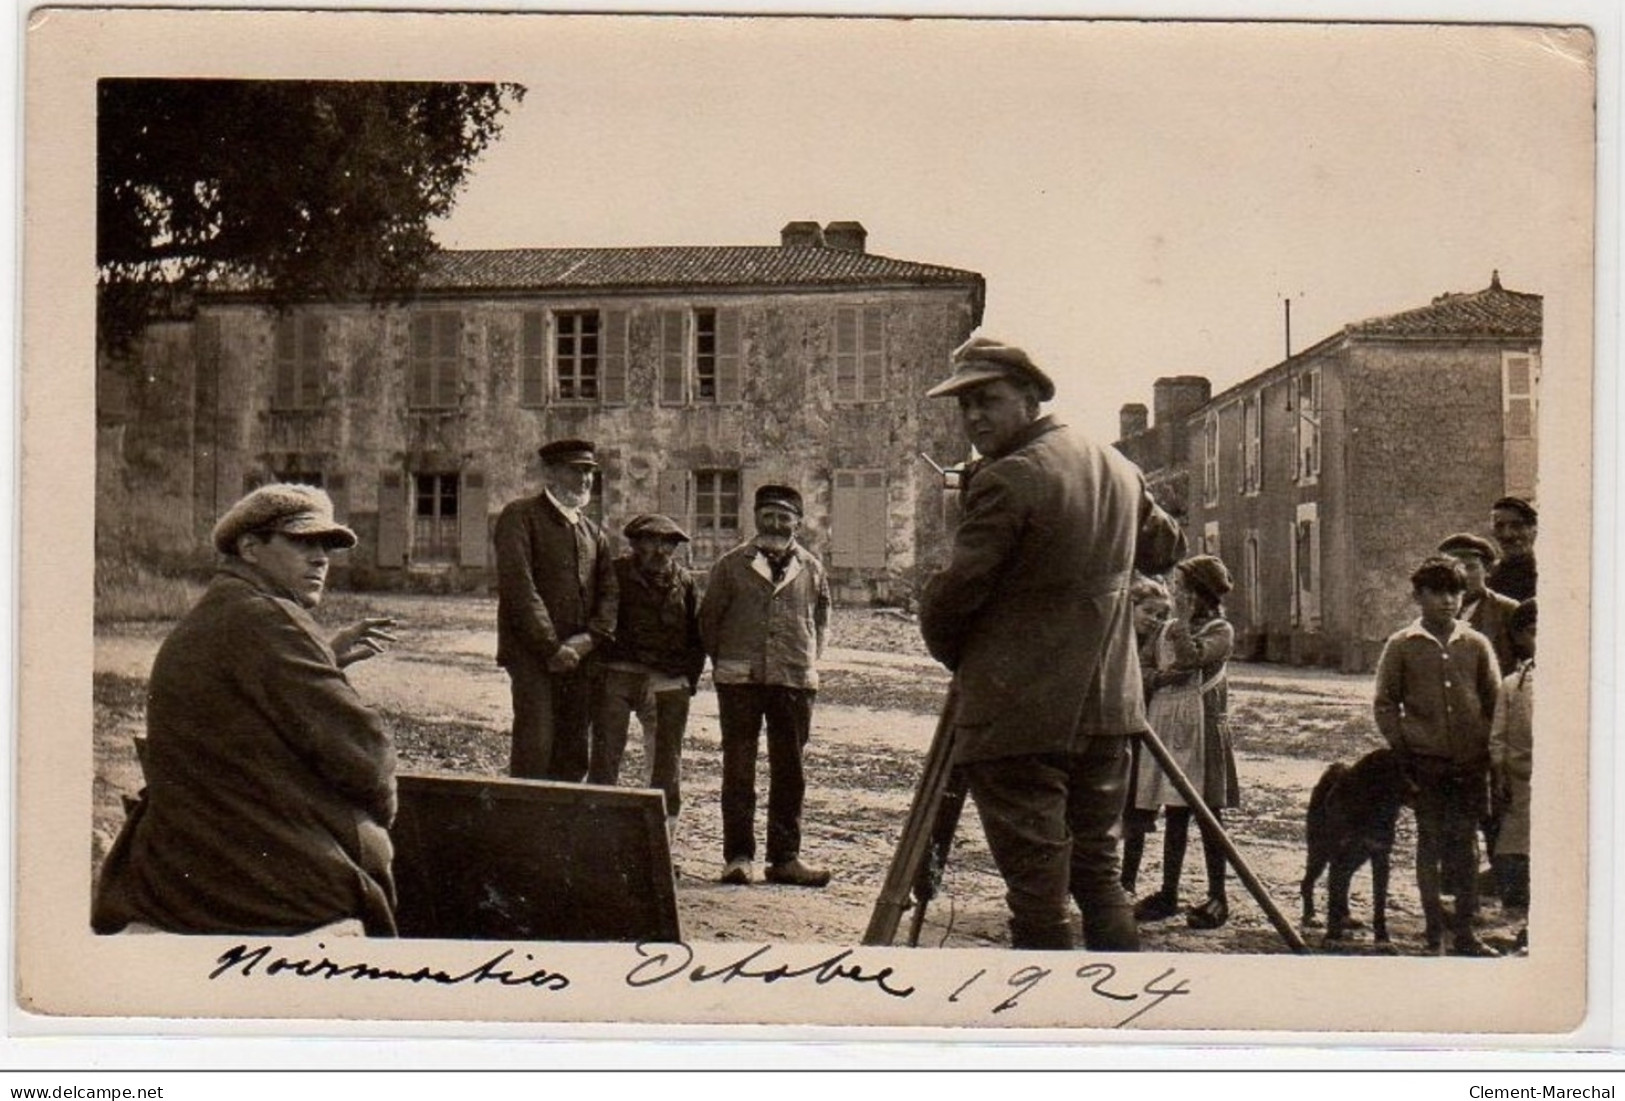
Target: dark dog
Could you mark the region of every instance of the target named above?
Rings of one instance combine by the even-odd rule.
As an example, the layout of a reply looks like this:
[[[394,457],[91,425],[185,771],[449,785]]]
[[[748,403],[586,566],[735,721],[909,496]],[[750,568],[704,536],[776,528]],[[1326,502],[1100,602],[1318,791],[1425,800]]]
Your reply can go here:
[[[1351,766],[1340,762],[1328,766],[1312,793],[1307,816],[1307,855],[1305,876],[1301,884],[1304,926],[1315,926],[1314,885],[1329,865],[1326,941],[1341,940],[1346,930],[1359,925],[1349,915],[1349,890],[1353,876],[1368,859],[1372,868],[1374,942],[1389,943],[1386,914],[1390,859],[1399,810],[1414,803],[1415,783],[1407,774],[1397,753],[1386,748],[1368,753]]]

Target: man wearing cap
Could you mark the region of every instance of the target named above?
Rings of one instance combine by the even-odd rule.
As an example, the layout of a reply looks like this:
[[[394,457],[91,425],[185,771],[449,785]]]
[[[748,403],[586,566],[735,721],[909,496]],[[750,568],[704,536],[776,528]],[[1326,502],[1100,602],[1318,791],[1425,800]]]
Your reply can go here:
[[[392,849],[388,831],[396,810],[395,751],[377,713],[360,700],[341,668],[378,653],[390,639],[388,619],[368,619],[325,638],[309,614],[322,598],[331,552],[355,546],[355,533],[335,521],[328,495],[309,486],[273,484],[249,493],[220,519],[212,536],[223,561],[204,595],[160,646],[149,682],[147,733],[141,760],[146,786],[102,867],[93,912],[94,930],[273,935],[308,933],[394,935]]]
[[[927,394],[957,398],[963,430],[980,455],[970,472],[949,563],[926,583],[920,623],[929,651],[954,673],[956,708],[951,720],[955,759],[978,809],[992,855],[1006,883],[1013,947],[1027,949],[1072,948],[1071,902],[1082,911],[1085,945],[1093,951],[1134,951],[1140,946],[1131,902],[1120,885],[1116,826],[1128,789],[1129,737],[1148,728],[1131,611],[1130,582],[1136,563],[1152,574],[1167,570],[1184,546],[1176,524],[1152,502],[1140,471],[1116,450],[1081,439],[1039,410],[1055,394],[1054,384],[1021,349],[975,337],[952,354],[953,374]]]
[[[1506,676],[1515,669],[1519,659],[1511,638],[1510,618],[1519,603],[1486,587],[1488,573],[1498,563],[1495,547],[1489,540],[1469,533],[1458,533],[1447,538],[1436,548],[1442,553],[1454,557],[1461,563],[1466,583],[1461,609],[1457,618],[1488,638],[1495,652],[1501,675]]]
[[[711,570],[699,613],[702,642],[713,664],[723,747],[722,813],[724,832],[724,883],[742,885],[752,883],[755,854],[756,765],[761,731],[765,721],[769,761],[769,792],[766,841],[767,881],[797,886],[824,887],[831,873],[801,861],[801,818],[805,788],[802,753],[810,735],[812,710],[818,684],[816,663],[823,649],[832,599],[822,563],[795,540],[804,514],[801,493],[786,485],[762,485],[754,497],[755,538],[721,556]]]
[[[603,530],[585,514],[598,464],[592,442],[565,438],[539,448],[545,482],[543,493],[511,502],[500,512],[494,535],[498,582],[498,661],[510,675],[514,713],[511,773],[514,777],[581,782],[588,773],[591,676],[583,661],[615,631],[617,590],[612,560]]]
[[[1538,512],[1528,500],[1514,496],[1499,498],[1492,506],[1492,533],[1501,550],[1500,560],[1491,571],[1487,579],[1487,587],[1515,601],[1522,601],[1535,597],[1537,576],[1534,548],[1538,523]]]
[[[637,516],[623,528],[631,549],[614,561],[618,592],[616,631],[600,652],[602,674],[592,729],[589,783],[611,785],[617,784],[632,711],[639,710],[648,694],[655,700],[655,733],[651,784],[664,792],[668,822],[673,834],[680,808],[680,759],[690,702],[706,660],[698,627],[698,600],[694,578],[675,561],[676,549],[690,538],[671,518],[656,513]]]

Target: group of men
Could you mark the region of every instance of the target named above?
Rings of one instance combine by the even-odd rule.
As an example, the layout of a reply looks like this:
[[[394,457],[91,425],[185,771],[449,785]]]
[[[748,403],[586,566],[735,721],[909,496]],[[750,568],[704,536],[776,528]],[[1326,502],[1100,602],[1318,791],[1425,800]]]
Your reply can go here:
[[[1014,948],[1069,949],[1074,905],[1091,951],[1137,951],[1140,942],[1131,900],[1120,885],[1116,828],[1127,793],[1130,739],[1148,729],[1129,593],[1134,573],[1165,573],[1185,552],[1180,526],[1152,500],[1141,471],[1113,448],[1081,438],[1041,411],[1056,386],[1022,349],[977,336],[953,352],[950,373],[928,396],[953,398],[976,459],[963,473],[960,516],[948,558],[922,591],[921,629],[930,652],[952,671],[953,762],[966,778],[1005,888]],[[163,645],[153,671],[145,791],[103,870],[94,915],[98,931],[145,927],[187,932],[391,931],[388,831],[394,808],[394,751],[375,714],[356,697],[341,669],[390,642],[387,621],[370,620],[325,639],[307,612],[320,598],[330,551],[355,544],[320,490],[275,485],[249,495],[222,518],[214,536],[224,564],[205,598]],[[723,882],[745,885],[755,878],[756,757],[765,724],[770,762],[766,879],[822,887],[830,873],[801,861],[802,751],[808,740],[831,602],[823,564],[797,540],[805,509],[794,487],[767,484],[754,494],[754,537],[717,559],[701,592],[674,558],[688,536],[671,517],[645,513],[625,525],[628,553],[615,559],[604,530],[587,514],[598,459],[591,442],[559,439],[541,448],[544,491],[504,507],[495,529],[499,598],[498,659],[512,680],[514,777],[615,783],[633,710],[655,715],[654,783],[677,814],[683,728],[707,658],[717,694],[723,750]],[[1532,561],[1516,565],[1519,520],[1532,547],[1533,509],[1497,503],[1502,570],[1534,580]],[[1480,594],[1477,607],[1491,617],[1499,603]]]
[[[775,883],[822,888],[831,874],[802,860],[800,824],[805,790],[803,763],[832,599],[822,562],[796,540],[805,514],[802,496],[793,486],[770,484],[757,488],[753,502],[754,537],[716,560],[700,597],[694,577],[676,562],[678,548],[691,538],[670,516],[637,515],[622,529],[631,549],[613,558],[606,532],[586,513],[598,464],[592,442],[567,438],[539,448],[545,485],[541,493],[504,507],[495,528],[499,607],[498,658],[510,677],[514,710],[512,776],[611,785],[618,783],[632,713],[654,716],[652,783],[663,791],[673,831],[681,804],[680,761],[689,708],[708,657],[717,694],[723,749],[722,815],[725,883],[746,885],[755,879],[756,766],[762,731],[766,730],[769,764],[765,879]]]

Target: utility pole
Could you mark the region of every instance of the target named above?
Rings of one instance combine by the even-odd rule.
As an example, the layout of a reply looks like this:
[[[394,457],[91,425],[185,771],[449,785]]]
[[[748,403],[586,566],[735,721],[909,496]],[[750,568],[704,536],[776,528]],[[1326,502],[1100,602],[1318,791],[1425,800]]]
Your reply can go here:
[[[1292,355],[1291,326],[1291,297],[1286,297],[1284,301],[1285,311],[1285,358],[1290,359]]]

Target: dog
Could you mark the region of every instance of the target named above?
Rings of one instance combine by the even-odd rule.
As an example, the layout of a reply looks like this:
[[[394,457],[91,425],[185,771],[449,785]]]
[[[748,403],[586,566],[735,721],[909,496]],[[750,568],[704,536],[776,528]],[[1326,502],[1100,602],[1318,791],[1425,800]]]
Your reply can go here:
[[[1306,822],[1307,858],[1301,889],[1304,927],[1316,927],[1314,893],[1319,876],[1329,867],[1325,941],[1342,940],[1347,929],[1360,927],[1349,914],[1349,889],[1354,874],[1369,860],[1372,870],[1373,902],[1372,926],[1374,943],[1390,944],[1386,916],[1390,861],[1397,819],[1402,808],[1414,805],[1416,786],[1395,750],[1384,748],[1370,752],[1351,765],[1340,762],[1329,765],[1312,791]]]

